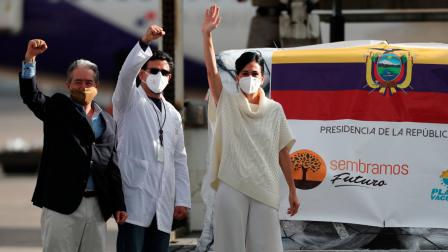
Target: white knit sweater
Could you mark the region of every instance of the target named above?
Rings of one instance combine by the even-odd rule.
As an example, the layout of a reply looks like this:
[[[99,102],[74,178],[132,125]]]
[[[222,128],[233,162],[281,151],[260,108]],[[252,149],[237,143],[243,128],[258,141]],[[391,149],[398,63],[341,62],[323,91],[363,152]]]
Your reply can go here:
[[[279,209],[279,177],[281,170],[279,163],[279,152],[286,146],[291,147],[295,142],[289,128],[281,105],[265,96],[264,92],[260,89],[260,99],[259,106],[253,111],[246,97],[240,92],[236,94],[230,94],[223,88],[216,108],[209,108],[209,114],[215,125],[215,132],[213,140],[212,161],[212,186],[216,191],[221,180],[235,189],[252,198],[274,208]]]

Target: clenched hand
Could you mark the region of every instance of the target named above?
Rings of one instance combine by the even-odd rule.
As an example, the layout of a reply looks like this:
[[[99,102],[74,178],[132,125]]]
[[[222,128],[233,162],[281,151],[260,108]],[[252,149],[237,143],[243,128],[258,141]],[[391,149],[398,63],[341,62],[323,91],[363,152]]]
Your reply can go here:
[[[41,54],[45,51],[46,51],[48,47],[45,41],[41,39],[33,39],[28,42],[27,50],[25,54],[25,62],[30,63],[30,62],[34,62],[36,57],[37,56]]]
[[[147,30],[145,34],[142,36],[141,40],[147,44],[148,44],[153,40],[155,40],[165,35],[165,32],[162,27],[155,25],[151,25]]]

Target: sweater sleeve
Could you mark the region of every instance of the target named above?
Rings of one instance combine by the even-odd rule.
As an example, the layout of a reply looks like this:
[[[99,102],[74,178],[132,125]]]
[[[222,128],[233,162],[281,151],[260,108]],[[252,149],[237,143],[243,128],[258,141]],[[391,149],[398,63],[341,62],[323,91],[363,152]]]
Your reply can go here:
[[[279,137],[279,151],[286,147],[290,150],[295,143],[296,141],[293,136],[289,127],[286,117],[282,108],[280,106],[280,118]]]

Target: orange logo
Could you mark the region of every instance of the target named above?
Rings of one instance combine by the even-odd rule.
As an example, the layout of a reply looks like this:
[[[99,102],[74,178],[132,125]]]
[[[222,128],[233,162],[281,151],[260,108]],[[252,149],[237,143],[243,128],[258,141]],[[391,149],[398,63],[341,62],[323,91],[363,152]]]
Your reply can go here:
[[[324,160],[316,153],[310,150],[299,150],[289,155],[293,166],[293,177],[295,184],[296,188],[306,190],[311,189],[320,185],[325,178],[326,174],[326,166]]]

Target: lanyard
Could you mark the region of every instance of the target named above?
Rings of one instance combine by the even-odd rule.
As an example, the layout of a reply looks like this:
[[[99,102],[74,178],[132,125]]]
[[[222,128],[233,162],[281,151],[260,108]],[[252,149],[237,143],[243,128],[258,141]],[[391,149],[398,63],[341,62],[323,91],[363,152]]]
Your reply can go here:
[[[155,112],[157,117],[157,121],[159,126],[159,138],[161,146],[163,146],[163,126],[165,125],[166,119],[166,111],[165,106],[163,101],[161,99],[162,109],[160,112],[162,115],[164,111],[165,112],[163,122],[160,121],[161,118],[159,118],[156,106],[153,100],[151,99],[150,98],[152,106]]]

